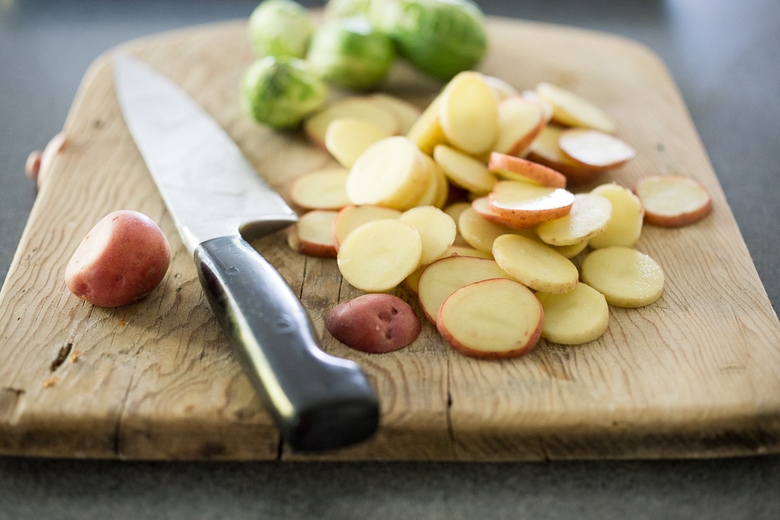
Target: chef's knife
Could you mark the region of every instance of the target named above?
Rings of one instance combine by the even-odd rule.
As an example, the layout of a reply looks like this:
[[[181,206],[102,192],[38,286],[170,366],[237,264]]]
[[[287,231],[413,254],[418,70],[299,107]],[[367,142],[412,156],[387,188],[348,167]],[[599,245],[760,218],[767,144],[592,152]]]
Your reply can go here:
[[[286,281],[247,241],[279,230],[298,221],[295,212],[261,178],[221,126],[178,86],[130,55],[122,54],[114,59],[114,77],[118,100],[128,127],[158,187],[188,251],[193,255],[204,292],[234,351],[285,440],[293,450],[316,451],[340,448],[370,437],[377,428],[379,414],[377,398],[357,363],[328,355],[320,349],[310,317]]]

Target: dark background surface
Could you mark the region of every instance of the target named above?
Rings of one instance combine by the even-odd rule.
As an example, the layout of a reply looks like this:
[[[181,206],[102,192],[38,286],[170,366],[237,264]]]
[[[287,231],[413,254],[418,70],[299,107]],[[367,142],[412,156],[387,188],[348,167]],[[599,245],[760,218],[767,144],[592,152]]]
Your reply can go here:
[[[587,518],[612,519],[677,518],[780,519],[780,455],[731,459],[652,461],[590,461],[527,463],[203,463],[54,460],[0,456],[0,519],[47,518],[166,518],[215,519],[271,518],[324,519],[411,518],[418,519]],[[776,312],[780,305],[780,203],[780,61],[780,3],[776,0],[516,0],[487,0],[478,2],[486,14],[575,26],[623,35],[651,47],[667,65],[683,95]],[[130,1],[90,0],[0,0],[0,280],[4,280],[36,196],[35,184],[23,175],[26,157],[60,131],[84,72],[99,54],[130,39],[175,28],[247,17],[257,1],[153,0]],[[321,6],[322,1],[301,1],[306,6]]]

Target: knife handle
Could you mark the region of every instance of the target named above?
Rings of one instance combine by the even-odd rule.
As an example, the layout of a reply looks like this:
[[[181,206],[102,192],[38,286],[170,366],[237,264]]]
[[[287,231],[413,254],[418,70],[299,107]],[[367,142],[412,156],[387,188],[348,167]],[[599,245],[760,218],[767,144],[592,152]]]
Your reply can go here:
[[[201,282],[213,311],[229,339],[235,353],[278,427],[282,437],[294,451],[319,451],[340,448],[362,440],[372,435],[378,426],[379,412],[378,400],[357,363],[328,355],[320,349],[312,322],[297,296],[279,272],[240,236],[228,236],[205,241],[195,248],[194,256]]]

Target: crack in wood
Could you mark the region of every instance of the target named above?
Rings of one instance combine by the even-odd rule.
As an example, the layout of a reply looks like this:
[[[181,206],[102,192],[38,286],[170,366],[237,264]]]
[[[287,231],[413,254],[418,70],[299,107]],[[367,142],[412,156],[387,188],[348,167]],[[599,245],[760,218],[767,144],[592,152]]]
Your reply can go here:
[[[51,372],[54,372],[65,362],[73,347],[73,342],[69,342],[61,347],[58,352],[57,356],[52,362],[49,367]]]

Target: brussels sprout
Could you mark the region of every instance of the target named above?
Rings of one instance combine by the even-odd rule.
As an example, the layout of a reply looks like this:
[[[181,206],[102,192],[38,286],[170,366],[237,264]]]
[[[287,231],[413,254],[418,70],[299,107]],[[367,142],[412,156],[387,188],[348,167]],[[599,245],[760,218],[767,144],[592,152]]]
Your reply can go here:
[[[287,55],[301,58],[305,56],[309,42],[315,28],[313,20],[308,10],[293,0],[263,0],[252,12],[248,21],[248,30],[250,42],[253,50],[258,57],[269,56],[282,56]]]
[[[328,88],[323,79],[313,71],[306,61],[290,56],[268,56],[257,60],[245,71],[240,84],[241,102],[244,109],[255,121],[279,129],[292,129],[298,127],[305,117],[321,107],[328,97]]]
[[[442,80],[449,80],[459,72],[475,68],[485,55],[488,43],[483,14],[475,3],[469,0],[372,0],[370,10],[372,19],[382,31],[391,36],[398,46],[400,54],[421,71]]]
[[[395,59],[395,50],[392,40],[384,34],[374,29],[366,17],[356,16],[327,22],[315,32],[306,58],[325,79],[337,86],[357,90],[367,90],[379,84],[386,76]]]
[[[329,0],[326,4],[324,10],[326,20],[339,19],[357,15],[368,15],[372,0]]]

